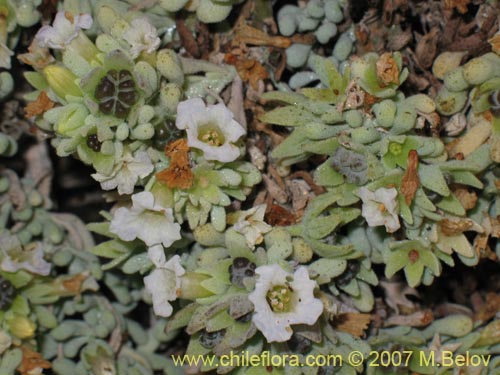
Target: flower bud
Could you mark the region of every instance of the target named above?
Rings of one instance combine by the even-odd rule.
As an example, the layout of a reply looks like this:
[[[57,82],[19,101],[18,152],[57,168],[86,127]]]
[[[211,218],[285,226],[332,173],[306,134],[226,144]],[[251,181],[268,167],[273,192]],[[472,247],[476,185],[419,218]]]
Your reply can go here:
[[[61,66],[55,65],[49,65],[44,68],[43,72],[49,86],[54,92],[59,97],[64,99],[67,95],[74,96],[82,96],[82,92],[75,82],[76,78],[74,74],[69,70]]]
[[[25,339],[33,336],[36,326],[31,320],[24,316],[18,314],[14,314],[14,318],[8,319],[8,323],[9,327],[11,333],[21,339]]]

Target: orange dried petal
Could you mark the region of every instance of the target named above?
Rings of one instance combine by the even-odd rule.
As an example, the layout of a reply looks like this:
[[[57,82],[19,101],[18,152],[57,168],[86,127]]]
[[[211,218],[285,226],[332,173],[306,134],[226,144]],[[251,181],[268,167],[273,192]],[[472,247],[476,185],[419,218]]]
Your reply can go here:
[[[55,102],[51,101],[44,90],[39,95],[36,100],[27,104],[25,108],[25,115],[27,118],[39,115],[41,115],[47,111],[55,106]]]
[[[194,176],[193,172],[188,163],[184,164],[172,163],[169,167],[157,173],[156,177],[158,181],[165,184],[172,189],[176,188],[183,189],[188,189],[192,187],[194,180]]]
[[[165,148],[165,155],[168,157],[174,157],[174,154],[184,153],[187,154],[189,150],[189,145],[188,147],[187,139],[183,138],[169,143]]]

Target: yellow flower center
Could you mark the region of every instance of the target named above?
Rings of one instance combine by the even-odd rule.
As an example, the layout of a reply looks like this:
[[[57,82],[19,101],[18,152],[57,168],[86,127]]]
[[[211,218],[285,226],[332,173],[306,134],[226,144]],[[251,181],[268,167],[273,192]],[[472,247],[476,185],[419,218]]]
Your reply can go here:
[[[276,285],[269,290],[266,297],[269,304],[271,308],[274,312],[279,313],[288,312],[292,310],[293,306],[293,302],[292,297],[293,292],[288,285]]]
[[[393,155],[399,155],[401,154],[403,150],[403,146],[400,144],[395,142],[391,142],[389,146],[389,152]]]
[[[198,138],[199,140],[212,146],[219,147],[225,143],[225,139],[224,135],[220,129],[216,124],[212,123],[208,123],[199,127],[198,132]]]
[[[386,206],[382,203],[379,203],[378,206],[379,211],[381,211],[383,213],[387,211],[387,210]]]

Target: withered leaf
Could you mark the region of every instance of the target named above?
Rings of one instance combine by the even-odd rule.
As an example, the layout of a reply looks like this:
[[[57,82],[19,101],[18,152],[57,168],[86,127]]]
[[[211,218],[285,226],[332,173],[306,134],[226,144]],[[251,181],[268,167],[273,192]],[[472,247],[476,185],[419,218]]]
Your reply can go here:
[[[466,211],[475,207],[478,199],[477,195],[474,191],[470,192],[467,189],[463,188],[458,188],[453,191],[454,194],[460,202]]]
[[[500,310],[500,295],[491,292],[487,294],[485,302],[476,313],[474,317],[474,321],[481,321],[485,322],[493,318]]]
[[[445,9],[449,9],[450,10],[455,9],[461,14],[466,14],[468,10],[467,6],[470,4],[471,0],[444,0],[444,5]]]
[[[496,33],[493,37],[488,40],[492,48],[492,51],[498,54],[500,54],[500,33]]]
[[[424,310],[418,311],[413,313],[409,315],[396,315],[391,317],[386,320],[384,326],[388,327],[389,326],[403,326],[420,327],[424,327],[430,324],[434,319],[433,315],[431,310]]]
[[[274,204],[269,206],[265,216],[265,221],[269,224],[273,226],[287,226],[296,223],[297,219],[295,215],[281,206]]]
[[[332,325],[338,330],[343,332],[348,333],[355,337],[362,337],[365,331],[368,327],[370,323],[371,319],[370,314],[351,312],[346,312],[348,313],[343,313],[336,316]]]
[[[234,58],[234,55],[230,54],[226,54],[225,59],[226,62],[235,66],[238,73],[241,78],[244,82],[249,82],[252,87],[256,90],[258,89],[258,82],[265,79],[269,78],[269,74],[266,69],[261,63],[256,60],[250,59],[242,59]]]
[[[271,36],[263,31],[253,27],[246,24],[242,24],[236,28],[235,33],[235,40],[240,43],[252,45],[265,46],[270,46],[280,48],[288,48],[292,44],[292,40],[289,38],[281,36]]]
[[[82,289],[82,285],[85,280],[89,277],[89,275],[85,273],[79,273],[66,278],[61,279],[60,282],[62,287],[65,291],[65,292],[70,294],[71,295],[78,295],[81,293]]]
[[[42,373],[43,369],[50,369],[51,367],[50,362],[46,361],[39,352],[33,350],[28,347],[23,345],[20,348],[22,352],[22,360],[17,370],[21,375],[30,375],[40,373]]]
[[[418,154],[416,150],[411,150],[408,155],[407,168],[402,178],[401,186],[400,190],[404,197],[407,205],[410,205],[414,197],[419,185],[419,179],[417,171],[418,165]]]
[[[454,220],[444,219],[439,222],[440,228],[443,234],[447,236],[455,236],[460,234],[466,231],[471,228],[473,224],[472,220],[468,219]]]
[[[387,52],[382,54],[379,58],[376,63],[376,74],[380,84],[383,86],[386,86],[392,83],[399,84],[399,69],[396,62],[391,53]]]

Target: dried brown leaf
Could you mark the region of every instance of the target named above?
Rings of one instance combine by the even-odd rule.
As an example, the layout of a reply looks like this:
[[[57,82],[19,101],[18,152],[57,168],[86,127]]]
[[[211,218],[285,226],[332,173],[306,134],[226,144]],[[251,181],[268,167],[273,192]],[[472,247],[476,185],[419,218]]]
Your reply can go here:
[[[402,282],[397,282],[381,281],[380,286],[384,289],[386,298],[385,297],[385,301],[389,307],[390,307],[394,310],[399,314],[400,308],[406,311],[410,311],[415,309],[415,303],[406,297],[409,296],[413,296],[418,297],[419,295],[416,289],[410,287]]]
[[[474,321],[481,321],[485,322],[493,318],[500,310],[500,295],[491,292],[486,295],[486,300],[484,303],[476,313],[474,317]]]
[[[468,4],[472,3],[471,2],[471,0],[444,0],[444,8],[450,10],[455,9],[461,14],[466,14],[468,10]]]
[[[475,207],[478,199],[477,194],[473,191],[471,192],[464,188],[458,188],[453,191],[454,194],[460,202],[466,211]]]
[[[297,171],[288,176],[289,179],[297,178],[301,178],[310,186],[312,191],[317,195],[318,195],[322,194],[326,192],[325,188],[315,183],[313,178],[309,172],[305,171]]]
[[[235,29],[235,41],[237,44],[240,43],[252,45],[265,46],[270,46],[280,48],[288,48],[292,44],[292,40],[289,38],[281,36],[270,36],[265,32],[248,25],[242,24]]]
[[[452,220],[448,219],[444,219],[439,222],[441,231],[444,235],[449,236],[455,236],[460,234],[466,231],[471,228],[473,224],[472,220],[468,219]]]
[[[265,79],[269,78],[269,74],[266,69],[261,63],[256,60],[250,59],[242,59],[236,58],[235,60],[235,55],[230,54],[226,54],[225,59],[226,62],[235,66],[238,73],[241,78],[244,82],[249,82],[252,87],[256,90],[258,87],[258,82]]]
[[[27,104],[25,108],[25,117],[28,118],[39,115],[41,115],[47,111],[47,110],[51,109],[55,106],[55,102],[51,101],[47,95],[45,91],[41,91],[39,95],[36,100]]]
[[[273,226],[286,226],[297,223],[297,219],[295,215],[281,206],[274,204],[270,204],[265,216],[265,221],[269,224]]]
[[[50,54],[49,49],[44,47],[40,47],[38,41],[34,40],[28,48],[28,53],[21,54],[17,56],[20,61],[25,64],[30,65],[35,69],[40,70],[55,61],[54,57]]]
[[[500,54],[500,33],[498,33],[488,40],[492,48],[492,51],[498,54]]]
[[[43,369],[50,369],[51,367],[50,362],[46,361],[39,352],[37,352],[28,347],[23,345],[20,348],[22,352],[22,360],[17,370],[21,375],[28,375],[39,374],[43,372],[42,368]]]
[[[409,315],[398,315],[390,317],[386,320],[384,326],[388,327],[389,326],[403,326],[420,327],[424,327],[430,324],[434,319],[433,315],[431,310],[422,310]]]
[[[196,58],[200,58],[201,54],[200,48],[192,32],[186,25],[184,20],[180,18],[176,18],[176,31],[177,31],[182,44],[182,45],[190,55]]]
[[[81,293],[82,289],[82,285],[85,280],[89,277],[88,273],[79,273],[81,274],[77,274],[69,276],[65,278],[60,281],[62,287],[66,293],[69,293],[69,295],[78,295]]]
[[[400,72],[396,62],[391,53],[387,52],[382,54],[379,58],[376,63],[376,74],[380,84],[383,86],[386,86],[392,83],[399,84],[399,76]]]
[[[370,314],[350,312],[346,312],[348,313],[343,313],[336,316],[332,325],[338,330],[342,332],[348,333],[355,337],[361,337],[364,335],[364,331],[368,328],[371,318]]]
[[[500,222],[498,218],[489,217],[486,213],[481,225],[483,229],[483,233],[479,233],[474,240],[474,248],[480,257],[481,258],[485,258],[493,260],[497,260],[498,258],[495,252],[494,253],[488,244],[489,237],[500,238]]]
[[[308,202],[312,198],[311,189],[305,181],[297,179],[287,180],[286,182],[287,188],[291,195],[292,203],[292,207],[295,212],[302,210],[306,207]]]
[[[272,198],[279,203],[286,203],[288,200],[288,196],[285,190],[285,186],[281,187],[276,181],[267,175],[263,175],[263,180],[267,190]]]
[[[403,176],[400,189],[401,193],[405,198],[406,205],[410,205],[414,197],[419,185],[419,180],[417,171],[418,165],[418,154],[415,150],[411,150],[408,155],[407,168]]]
[[[438,27],[434,27],[418,41],[417,45],[415,48],[415,54],[419,64],[422,68],[426,69],[431,67],[433,63],[437,53],[437,47],[438,41],[440,34],[440,30]]]

